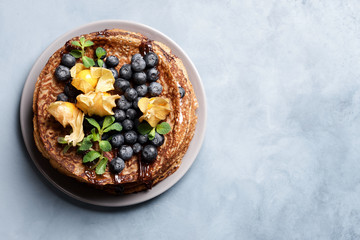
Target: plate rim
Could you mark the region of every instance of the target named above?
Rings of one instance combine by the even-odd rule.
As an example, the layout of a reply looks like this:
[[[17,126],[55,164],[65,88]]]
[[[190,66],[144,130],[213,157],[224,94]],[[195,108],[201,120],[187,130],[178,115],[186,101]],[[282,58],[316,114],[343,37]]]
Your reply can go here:
[[[201,78],[195,66],[184,50],[173,40],[163,33],[151,27],[141,23],[126,20],[108,19],[109,20],[94,21],[77,27],[66,32],[54,40],[50,44],[40,55],[35,62],[28,74],[22,91],[20,103],[20,123],[21,131],[24,143],[32,161],[38,170],[47,180],[54,187],[70,197],[87,204],[104,207],[123,207],[138,204],[154,198],[165,192],[175,185],[188,171],[196,159],[204,142],[207,120],[207,107],[205,91]],[[149,32],[167,41],[162,41],[173,50],[179,51],[182,60],[189,75],[190,69],[194,75],[197,86],[194,90],[197,94],[197,98],[201,104],[197,110],[198,119],[201,115],[202,119],[201,126],[199,126],[199,118],[198,120],[194,136],[187,151],[192,147],[192,158],[190,164],[185,165],[181,164],[179,169],[174,173],[155,186],[149,191],[133,194],[134,199],[128,203],[111,204],[104,202],[100,202],[97,200],[87,199],[76,194],[62,187],[51,178],[34,158],[35,153],[38,149],[32,149],[29,141],[34,141],[31,130],[26,129],[26,125],[33,119],[26,119],[26,108],[29,104],[27,101],[31,95],[30,105],[32,114],[33,91],[27,92],[35,87],[36,79],[34,80],[34,73],[38,72],[39,64],[42,69],[47,62],[50,56],[68,40],[72,37],[92,32],[115,28],[116,27],[129,31],[138,28],[143,31],[134,31],[139,33]],[[160,190],[154,193],[154,189],[161,184],[164,185]],[[166,179],[172,179],[171,183],[166,185],[163,182],[167,183]],[[115,196],[123,199],[130,195]],[[182,173],[175,174],[182,168]],[[30,138],[27,134],[31,131]],[[176,46],[171,48],[169,45]],[[194,142],[196,136],[197,142]],[[115,27],[107,27],[113,25]],[[192,83],[194,86],[194,79]],[[89,31],[88,29],[94,29]],[[99,30],[94,30],[96,28]]]

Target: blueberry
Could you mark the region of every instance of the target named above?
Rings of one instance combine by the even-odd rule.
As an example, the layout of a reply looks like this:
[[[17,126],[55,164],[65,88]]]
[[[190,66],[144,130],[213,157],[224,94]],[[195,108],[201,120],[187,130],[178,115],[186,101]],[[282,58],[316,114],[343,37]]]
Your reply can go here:
[[[177,87],[179,88],[180,98],[183,98],[185,95],[185,90],[181,87]]]
[[[131,62],[135,61],[137,59],[142,58],[142,55],[139,53],[135,54],[134,54],[131,59]]]
[[[109,68],[109,69],[112,73],[114,77],[114,79],[117,79],[119,76],[118,72],[114,69],[116,68]]]
[[[159,78],[159,73],[157,69],[155,68],[150,68],[152,69],[148,69],[146,73],[147,77],[147,80],[150,82],[154,82],[158,80]]]
[[[113,135],[110,141],[111,144],[113,148],[118,148],[122,145],[123,145],[125,141],[124,136],[124,135],[120,133],[116,133],[118,134]]]
[[[139,153],[142,149],[142,145],[139,143],[135,143],[132,147],[133,151],[135,154]]]
[[[115,56],[111,55],[113,56],[108,56],[106,59],[105,63],[108,68],[112,68],[117,66],[119,63],[119,59]]]
[[[141,145],[145,145],[143,144],[147,143],[148,139],[148,135],[146,134],[147,135],[143,135],[139,134],[138,137],[137,142],[141,144]]]
[[[124,92],[125,92],[126,89],[130,87],[130,82],[127,80],[120,78],[119,78],[115,80],[114,87],[117,91]]]
[[[114,109],[114,114],[115,120],[116,122],[120,122],[124,120],[125,120],[126,116],[125,111],[120,109],[116,109],[115,111]]]
[[[133,88],[127,88],[124,95],[128,101],[134,101],[138,96],[138,95],[137,91]]]
[[[145,63],[146,61],[146,66],[149,68],[157,66],[159,59],[158,61],[158,57],[154,52],[151,52],[147,53],[144,57]]]
[[[125,119],[121,124],[123,128],[123,130],[127,131],[132,130],[134,126],[134,122],[133,121],[129,119]]]
[[[65,93],[61,93],[57,96],[56,101],[61,101],[66,102],[70,99],[68,97]]]
[[[132,103],[127,100],[124,95],[122,96],[121,97],[121,98],[117,100],[117,104],[116,102],[118,108],[122,110],[126,110],[130,108],[132,104]]]
[[[138,94],[138,96],[143,97],[147,94],[148,90],[148,88],[146,84],[141,84],[143,85],[140,85],[135,88]]]
[[[131,65],[129,64],[125,64],[120,68],[119,73],[120,78],[127,79],[125,80],[130,80],[132,76],[132,72]]]
[[[150,163],[154,162],[157,156],[158,152],[157,153],[157,148],[153,145],[147,145],[143,148],[141,156],[141,160],[146,163]]]
[[[135,72],[133,75],[133,82],[137,85],[145,84],[146,82],[147,76],[145,72]]]
[[[125,168],[125,164],[124,160],[119,157],[117,157],[112,159],[109,165],[110,166],[110,170],[114,173],[119,173]]]
[[[56,68],[55,72],[55,76],[58,81],[63,82],[67,81],[67,80],[71,79],[70,69],[68,67],[61,65],[60,65]]]
[[[126,110],[126,117],[129,119],[133,120],[136,116],[137,113],[135,109],[130,108]]]
[[[137,133],[135,131],[131,130],[132,131],[128,131],[124,133],[124,135],[125,143],[130,144],[132,144],[136,143],[137,139]]]
[[[119,148],[119,152],[118,153],[120,157],[121,158],[126,161],[127,160],[128,160],[132,157],[133,153],[133,149],[129,146],[127,145],[123,145]]]
[[[97,51],[101,51],[101,50],[105,52],[106,53],[99,58],[102,59],[102,60],[105,59],[106,55],[107,54],[105,49],[100,47],[99,46],[95,52],[94,51],[95,58],[98,58],[98,56],[96,54]]]
[[[133,107],[135,110],[139,110],[138,103],[138,101],[143,97],[139,97],[133,101]]]
[[[152,82],[152,84],[151,82],[148,88],[150,95],[153,97],[160,95],[163,89],[162,85],[160,83],[156,82]]]
[[[164,136],[156,132],[155,135],[154,139],[150,141],[154,146],[158,147],[162,145],[163,145],[164,141]]]
[[[71,68],[76,64],[76,60],[75,57],[74,57],[70,54],[65,54],[62,56],[61,63],[61,64],[69,68]]]
[[[75,97],[81,93],[81,91],[77,89],[70,83],[70,82],[66,84],[64,88],[64,92],[67,96],[71,98]]]
[[[132,71],[133,69],[136,73],[137,72],[143,71],[146,67],[146,64],[144,60],[140,54],[135,54],[132,59],[131,62]],[[138,56],[139,55],[141,56]],[[138,57],[135,57],[136,56]]]

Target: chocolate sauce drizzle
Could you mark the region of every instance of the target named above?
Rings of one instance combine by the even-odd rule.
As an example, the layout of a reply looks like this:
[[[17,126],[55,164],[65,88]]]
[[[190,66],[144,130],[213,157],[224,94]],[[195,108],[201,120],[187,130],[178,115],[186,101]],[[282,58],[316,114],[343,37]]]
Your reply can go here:
[[[108,29],[105,29],[105,30],[97,32],[97,36],[100,37],[105,37],[103,36],[107,37],[110,36],[110,32],[109,34]]]
[[[139,46],[139,51],[142,56],[144,56],[148,53],[153,51],[152,45],[152,41],[147,39],[148,40],[143,40]]]
[[[138,157],[139,167],[139,180],[143,183],[144,183],[147,189],[151,189],[153,184],[153,181],[152,176],[150,172],[150,164],[144,163],[141,160],[140,156]]]

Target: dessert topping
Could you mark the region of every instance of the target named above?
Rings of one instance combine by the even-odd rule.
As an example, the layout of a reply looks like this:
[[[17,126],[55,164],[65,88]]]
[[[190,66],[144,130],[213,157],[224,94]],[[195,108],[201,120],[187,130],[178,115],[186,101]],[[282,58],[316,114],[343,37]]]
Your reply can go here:
[[[86,94],[92,91],[99,92],[106,92],[114,89],[114,84],[115,80],[111,71],[107,69],[98,67],[91,67],[88,69],[82,63],[77,63],[70,71],[73,79],[71,84],[76,88]]]
[[[151,126],[152,127],[156,127],[157,124],[162,120],[166,119],[167,116],[171,111],[169,100],[161,97],[148,98],[144,97],[139,100],[138,105],[139,108],[143,114],[139,119],[140,123],[144,120],[146,120]]]
[[[108,115],[114,115],[114,112],[112,110],[116,105],[115,100],[120,98],[120,96],[118,95],[110,95],[109,93],[99,92],[88,92],[90,93],[82,94],[78,95],[76,99],[77,101],[76,106],[82,110],[82,111],[90,116],[95,115],[101,116],[102,117]]]
[[[77,102],[76,105],[72,103],[60,101],[57,101],[51,104],[48,109],[49,113],[55,117],[64,127],[69,124],[73,127],[73,132],[62,140],[68,143],[72,143],[73,146],[82,141],[84,137],[83,126],[84,113],[91,116],[95,114],[101,117],[114,114],[112,110],[116,105],[115,100],[119,99],[120,95],[110,95],[107,91],[113,90],[115,80],[110,70],[104,68],[94,67],[86,68],[86,65],[78,63],[70,69],[70,74],[73,79],[70,85],[86,94],[79,94],[76,98]],[[57,100],[66,100],[64,96],[57,98]]]
[[[98,47],[95,52],[97,58],[98,58],[96,63],[97,63],[98,66],[101,67],[104,65],[104,61],[103,61],[106,56],[106,54],[107,54],[105,49],[101,47]]]
[[[85,55],[85,47],[89,47],[95,44],[92,41],[88,40],[86,40],[82,35],[79,40],[81,41],[73,41],[70,43],[74,46],[80,47],[82,49],[80,50],[76,49],[71,51],[70,53],[73,57],[78,58],[82,58],[82,60],[85,66],[86,67],[88,68],[95,65],[95,63],[93,59],[86,56]]]
[[[55,73],[55,78],[60,82],[64,82],[68,81],[71,77],[69,68],[65,66],[61,65],[60,65],[56,68]]]
[[[67,143],[72,143],[73,146],[76,146],[77,143],[81,142],[84,137],[83,126],[84,113],[79,110],[73,103],[67,102],[57,101],[50,104],[47,110],[57,121],[61,123],[63,127],[70,125],[73,131],[70,135],[66,135],[64,139]]]
[[[178,88],[179,89],[180,97],[181,98],[183,98],[185,96],[185,92],[184,87],[183,89],[180,85]]]
[[[169,104],[169,100],[164,98],[159,97],[149,98],[151,99],[145,97],[140,99],[138,103],[138,108],[144,113],[138,120],[143,123],[140,124],[139,123],[137,130],[143,135],[147,135],[150,141],[156,137],[157,133],[162,134],[166,134],[171,131],[171,126],[166,122],[158,123],[162,120],[165,120],[167,116],[171,111],[170,105]],[[144,123],[143,120],[148,121]],[[159,138],[159,142],[161,142]]]
[[[73,41],[72,45],[78,47],[65,56],[62,63],[68,72],[66,76],[56,76],[58,80],[62,78],[72,79],[65,87],[63,94],[58,96],[57,102],[53,103],[48,111],[65,127],[63,117],[69,118],[69,122],[77,121],[82,134],[77,138],[71,137],[80,131],[74,127],[71,135],[58,138],[58,142],[65,145],[64,152],[72,146],[77,146],[78,152],[83,152],[83,163],[95,162],[90,168],[100,175],[104,173],[108,164],[112,173],[119,174],[125,167],[125,162],[135,154],[140,154],[142,161],[149,164],[155,161],[157,157],[157,150],[165,141],[164,135],[171,131],[171,125],[164,121],[172,110],[168,99],[158,96],[162,93],[163,87],[158,81],[160,74],[156,67],[159,62],[158,56],[151,51],[133,55],[130,64],[124,64],[117,73],[115,68],[120,62],[116,56],[106,56],[107,51],[99,46],[96,50],[94,56],[95,61],[85,55],[85,48],[95,44],[81,36],[80,41]],[[82,123],[85,115],[97,115],[104,118],[98,122],[92,118],[85,118],[92,128],[85,131],[85,136]],[[115,148],[118,152],[117,157],[111,160],[107,152]],[[111,89],[120,92],[122,96],[110,94]],[[76,118],[69,113],[77,112],[82,118]],[[81,58],[82,63],[74,63],[75,58]],[[76,96],[76,104],[61,101],[73,101]],[[64,104],[63,108],[58,108],[55,112],[55,106],[60,106]],[[67,111],[62,109],[68,107]],[[151,99],[144,96],[151,96]]]
[[[123,129],[119,123],[115,122],[115,118],[112,116],[106,116],[102,124],[99,124],[95,119],[89,118],[85,119],[94,127],[89,134],[83,140],[79,145],[78,151],[88,151],[83,158],[83,163],[92,162],[98,159],[95,165],[92,166],[91,169],[95,169],[96,174],[100,175],[104,173],[109,160],[105,153],[111,151],[112,149],[111,143],[107,140],[102,140],[105,134],[111,131],[117,131],[119,132]],[[93,146],[95,142],[97,142],[97,146]]]

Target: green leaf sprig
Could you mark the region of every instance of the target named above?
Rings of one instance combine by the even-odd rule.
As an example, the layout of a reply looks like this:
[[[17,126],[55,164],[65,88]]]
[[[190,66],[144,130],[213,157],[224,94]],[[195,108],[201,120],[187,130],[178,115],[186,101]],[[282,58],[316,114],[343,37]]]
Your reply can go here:
[[[58,137],[57,140],[58,143],[60,144],[67,145],[63,148],[63,152],[62,150],[63,154],[64,154],[69,150],[72,145],[66,141],[64,137]]]
[[[155,127],[153,127],[147,122],[142,122],[142,123],[138,125],[137,130],[143,135],[148,135],[149,140],[153,140],[155,137],[155,133],[158,132],[158,133],[163,135],[166,134],[171,131],[171,127],[167,122],[163,122],[159,124]]]
[[[90,168],[95,170],[96,174],[100,175],[104,173],[109,159],[104,156],[104,152],[108,152],[112,150],[112,146],[108,140],[102,140],[103,134],[112,131],[121,131],[122,127],[119,123],[115,122],[114,116],[106,116],[103,122],[102,127],[94,118],[84,118],[94,127],[91,131],[89,135],[85,136],[81,142],[77,144],[79,152],[83,152],[88,151],[83,158],[83,163],[92,162],[98,159],[95,165]],[[59,137],[57,141],[61,144],[67,144],[64,149],[64,153],[72,146],[67,143],[63,137]],[[93,146],[95,142],[98,142],[99,149],[94,149]]]
[[[100,47],[98,47],[95,52],[98,59],[97,58],[97,63],[99,67],[102,67],[104,63],[105,62],[101,59],[106,55],[106,50],[104,48]]]
[[[95,63],[93,59],[86,56],[85,55],[85,48],[94,45],[94,44],[92,41],[84,39],[86,38],[82,36],[83,37],[80,37],[79,41],[73,41],[70,43],[74,46],[80,47],[81,49],[82,50],[75,49],[70,52],[70,54],[76,58],[81,58],[85,67],[88,68],[95,65]]]
[[[112,150],[112,146],[108,140],[101,140],[104,133],[115,130],[116,131],[121,131],[122,127],[119,123],[115,122],[114,116],[106,116],[102,125],[102,127],[94,118],[86,118],[87,121],[94,127],[89,135],[84,138],[79,147],[78,150],[84,151],[91,150],[83,156],[83,161],[84,163],[93,161],[98,159],[97,163],[91,168],[95,168],[96,174],[100,175],[104,173],[108,162],[108,158],[104,156],[104,152],[108,152]],[[94,142],[98,142],[99,150],[91,149]]]

